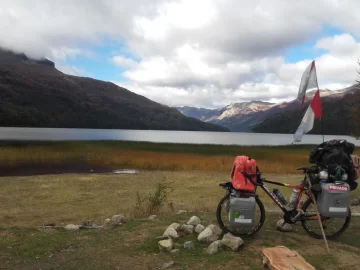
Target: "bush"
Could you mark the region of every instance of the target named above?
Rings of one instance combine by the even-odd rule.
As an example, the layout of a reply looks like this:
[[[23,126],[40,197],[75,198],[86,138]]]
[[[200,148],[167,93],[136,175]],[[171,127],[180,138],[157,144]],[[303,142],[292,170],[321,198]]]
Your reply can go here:
[[[170,186],[172,182],[167,182],[165,176],[161,181],[156,184],[154,191],[149,193],[147,196],[142,195],[138,190],[136,193],[136,203],[134,207],[134,217],[146,217],[155,214],[159,213],[162,206],[166,203],[170,193],[173,191]]]

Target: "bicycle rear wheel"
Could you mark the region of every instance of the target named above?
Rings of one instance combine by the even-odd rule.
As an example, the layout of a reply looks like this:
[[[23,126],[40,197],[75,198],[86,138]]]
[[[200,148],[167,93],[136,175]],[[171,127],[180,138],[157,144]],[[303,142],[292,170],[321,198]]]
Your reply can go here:
[[[305,202],[302,208],[304,212],[304,216],[301,222],[304,229],[311,237],[319,239],[323,238],[321,230],[319,226],[319,222],[316,213],[316,207],[312,200],[309,197]],[[348,216],[344,218],[327,218],[320,216],[324,230],[327,239],[334,239],[340,236],[348,227],[350,223],[351,219],[351,210],[349,206]]]
[[[229,206],[228,208],[229,203],[230,195],[226,194],[220,201],[217,207],[216,215],[217,219],[219,225],[223,231],[228,232],[235,236],[251,236],[260,230],[260,229],[264,223],[265,219],[265,211],[264,206],[260,199],[256,196],[256,204],[257,206],[255,210],[255,223],[253,227],[249,228],[236,228],[230,227],[229,220]]]

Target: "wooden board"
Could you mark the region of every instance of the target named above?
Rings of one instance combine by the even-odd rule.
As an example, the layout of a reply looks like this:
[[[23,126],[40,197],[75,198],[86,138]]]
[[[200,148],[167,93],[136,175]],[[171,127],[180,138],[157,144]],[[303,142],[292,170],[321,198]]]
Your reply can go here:
[[[284,246],[276,246],[278,247],[266,248],[262,248],[262,253],[264,257],[264,264],[266,263],[268,268],[272,270],[315,270],[315,268],[305,261],[305,260],[298,252],[291,250]]]

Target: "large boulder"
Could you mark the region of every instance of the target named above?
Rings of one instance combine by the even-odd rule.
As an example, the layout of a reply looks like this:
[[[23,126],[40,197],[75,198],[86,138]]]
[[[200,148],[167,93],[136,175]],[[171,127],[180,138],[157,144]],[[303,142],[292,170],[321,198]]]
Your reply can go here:
[[[212,242],[208,247],[206,253],[210,255],[213,255],[218,253],[220,248],[222,245],[222,244],[221,240],[219,240]]]
[[[170,228],[174,228],[177,232],[179,230],[181,226],[180,225],[179,223],[172,223],[172,224],[167,227]]]
[[[196,216],[192,216],[187,223],[187,225],[191,225],[196,226],[201,223],[201,222],[200,218]]]
[[[160,250],[160,251],[164,251],[169,252],[172,250],[174,243],[172,239],[165,239],[167,240],[162,240],[158,242],[158,246]]]
[[[210,225],[206,227],[210,228],[213,232],[213,233],[219,236],[222,234],[222,230],[217,225],[211,224]]]
[[[198,234],[200,234],[205,228],[202,224],[198,224],[195,228],[195,232]]]
[[[170,227],[168,228],[167,228],[165,232],[164,231],[163,236],[169,237],[170,238],[175,239],[179,238],[177,231],[174,228]]]
[[[192,225],[187,225],[185,224],[181,226],[180,229],[182,231],[186,234],[193,234],[194,230],[194,226]]]
[[[211,242],[215,241],[219,239],[219,236],[212,231],[211,228],[208,227],[200,233],[197,238],[199,240],[197,241],[206,242]]]
[[[221,243],[222,245],[227,247],[234,251],[237,251],[241,245],[242,246],[244,243],[244,241],[239,237],[233,236],[232,234],[228,233],[224,235],[222,241],[221,239]]]

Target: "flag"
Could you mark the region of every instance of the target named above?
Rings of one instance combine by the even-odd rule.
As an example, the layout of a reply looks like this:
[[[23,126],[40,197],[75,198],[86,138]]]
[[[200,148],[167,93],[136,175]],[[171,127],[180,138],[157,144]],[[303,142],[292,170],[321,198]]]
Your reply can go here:
[[[302,138],[303,135],[311,130],[312,130],[314,124],[314,120],[322,117],[322,106],[320,96],[320,90],[318,89],[315,94],[299,126],[297,130],[294,135],[294,142],[300,142]]]
[[[315,60],[313,60],[308,66],[302,75],[299,89],[297,99],[300,102],[303,107],[305,98],[306,90],[314,88],[318,88],[317,76],[316,73]]]

